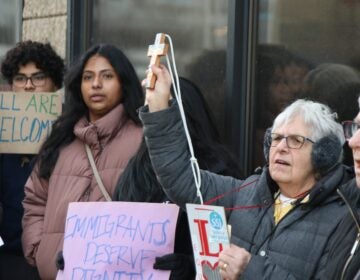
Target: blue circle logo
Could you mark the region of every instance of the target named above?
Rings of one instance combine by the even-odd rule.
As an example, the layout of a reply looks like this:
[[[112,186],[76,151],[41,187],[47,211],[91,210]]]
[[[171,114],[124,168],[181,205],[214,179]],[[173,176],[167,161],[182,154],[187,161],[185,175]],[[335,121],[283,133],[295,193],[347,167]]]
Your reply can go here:
[[[218,213],[213,211],[213,212],[210,213],[210,223],[212,227],[218,230],[222,228],[223,226],[223,221],[221,217]]]

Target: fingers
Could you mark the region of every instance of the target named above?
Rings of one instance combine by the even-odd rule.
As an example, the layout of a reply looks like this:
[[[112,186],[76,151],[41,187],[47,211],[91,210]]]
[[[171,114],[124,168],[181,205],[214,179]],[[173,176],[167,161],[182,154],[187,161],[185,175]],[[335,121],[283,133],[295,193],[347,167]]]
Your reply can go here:
[[[225,271],[226,271],[229,265],[228,264],[228,263],[222,261],[220,262],[219,263],[219,269]]]
[[[147,70],[147,74],[151,70],[156,77],[155,85],[153,89],[146,88],[146,95],[145,102],[149,107],[149,112],[154,112],[162,110],[168,108],[168,102],[170,98],[171,94],[170,95],[171,79],[170,74],[164,65],[157,66],[153,64],[150,69]],[[147,80],[145,78],[142,82],[143,87],[147,84]]]
[[[223,279],[230,280],[234,280],[238,279],[237,275],[233,270],[233,269],[232,265],[226,262],[222,261],[220,261],[219,264],[219,271],[222,278]]]
[[[225,249],[220,253],[219,258],[219,264],[220,272],[221,276],[225,279],[237,279],[243,273],[247,266],[251,258],[251,254],[246,250],[231,243],[231,246]]]

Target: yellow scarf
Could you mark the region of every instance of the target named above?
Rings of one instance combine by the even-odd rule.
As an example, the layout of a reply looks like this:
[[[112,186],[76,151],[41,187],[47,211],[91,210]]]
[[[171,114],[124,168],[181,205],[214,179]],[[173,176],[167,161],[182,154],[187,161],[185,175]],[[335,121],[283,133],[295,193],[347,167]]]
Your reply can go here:
[[[276,200],[275,198],[274,212],[274,216],[275,224],[277,225],[282,218],[294,207],[293,201],[294,202],[298,199],[294,198],[289,198],[281,194],[277,193],[275,194]],[[301,203],[306,203],[309,199],[309,195],[306,195],[301,201]]]

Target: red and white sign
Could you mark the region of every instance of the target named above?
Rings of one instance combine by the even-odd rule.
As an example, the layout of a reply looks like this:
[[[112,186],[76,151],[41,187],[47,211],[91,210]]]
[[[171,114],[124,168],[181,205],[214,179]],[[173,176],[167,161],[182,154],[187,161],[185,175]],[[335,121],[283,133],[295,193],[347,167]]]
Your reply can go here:
[[[224,208],[219,206],[202,205],[194,204],[186,204],[187,211],[193,249],[197,275],[196,279],[203,280],[222,279],[219,272],[218,261],[219,253],[226,247],[230,246],[229,236],[227,226]]]

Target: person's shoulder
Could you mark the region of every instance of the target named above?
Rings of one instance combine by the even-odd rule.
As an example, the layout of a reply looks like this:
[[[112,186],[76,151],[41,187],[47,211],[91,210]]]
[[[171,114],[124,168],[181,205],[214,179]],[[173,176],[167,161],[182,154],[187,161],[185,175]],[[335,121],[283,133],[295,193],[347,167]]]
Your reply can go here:
[[[360,202],[360,189],[357,185],[355,177],[344,184],[340,186],[339,185],[339,190],[345,197],[347,199],[351,201],[359,204]]]

